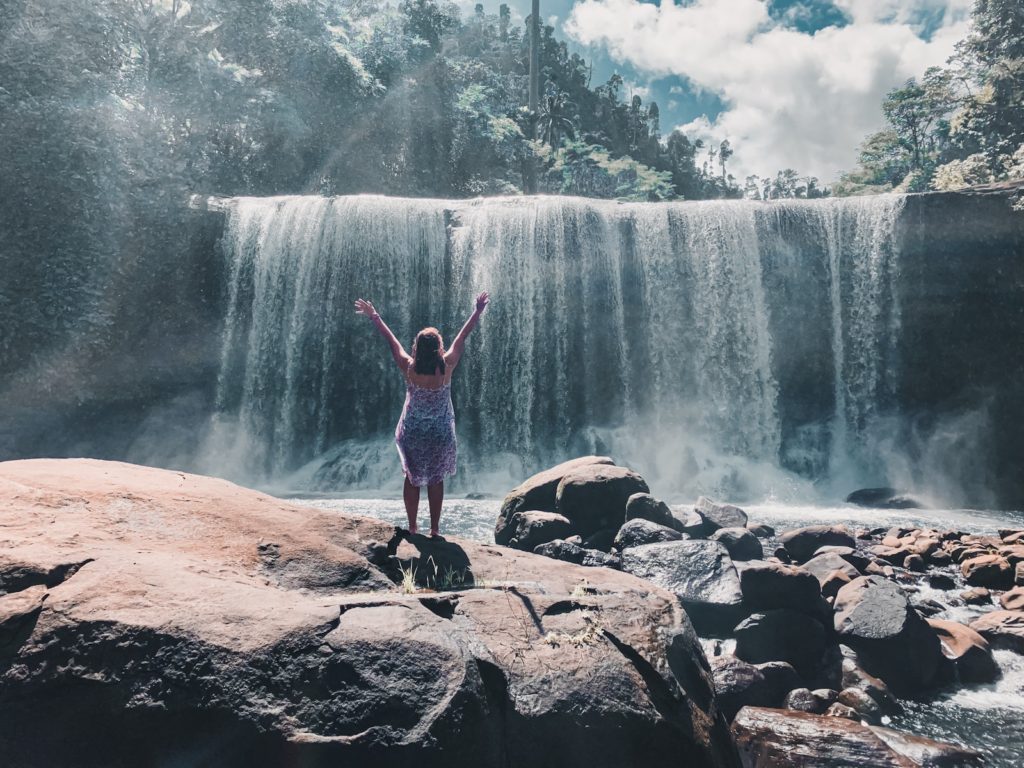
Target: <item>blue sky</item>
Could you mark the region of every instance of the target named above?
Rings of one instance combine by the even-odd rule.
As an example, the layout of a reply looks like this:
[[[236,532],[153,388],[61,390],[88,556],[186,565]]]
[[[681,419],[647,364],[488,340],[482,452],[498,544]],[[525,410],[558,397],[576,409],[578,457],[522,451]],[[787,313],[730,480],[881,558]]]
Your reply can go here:
[[[659,103],[663,133],[682,126],[689,135],[716,142],[728,137],[736,150],[732,171],[741,179],[748,173],[769,174],[787,166],[830,182],[855,163],[858,143],[883,124],[879,105],[885,93],[931,66],[943,64],[966,32],[972,0],[690,0],[660,3],[643,0],[541,0],[541,15],[555,23],[558,35],[593,63],[595,84],[617,71],[646,102],[652,99]],[[508,0],[521,16],[529,12],[530,0]]]

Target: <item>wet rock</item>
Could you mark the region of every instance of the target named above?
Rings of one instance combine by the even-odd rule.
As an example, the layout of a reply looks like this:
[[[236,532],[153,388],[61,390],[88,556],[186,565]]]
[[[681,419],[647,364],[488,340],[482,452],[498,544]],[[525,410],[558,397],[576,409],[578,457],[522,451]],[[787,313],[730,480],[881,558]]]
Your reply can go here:
[[[933,565],[939,567],[950,565],[952,561],[952,559],[949,553],[943,550],[937,550],[929,556],[929,562]]]
[[[815,551],[824,546],[841,546],[854,548],[856,544],[855,539],[844,526],[817,525],[800,528],[788,532],[782,535],[779,541],[795,562],[802,563],[812,558]]]
[[[820,588],[817,580],[813,575],[799,567],[761,561],[749,561],[739,568],[740,585],[744,602],[751,611],[759,611],[786,608],[815,613],[820,597]]]
[[[700,540],[684,540],[634,547],[623,551],[621,569],[651,582],[677,595],[698,632],[702,635],[722,636],[728,633],[745,615],[738,574],[725,548],[716,542]]]
[[[774,527],[761,523],[748,523],[747,528],[759,539],[774,537],[776,533]]]
[[[938,636],[944,656],[951,661],[955,669],[957,678],[964,683],[991,683],[1000,676],[1000,670],[992,655],[988,642],[976,631],[962,624],[951,621],[932,618],[926,620]]]
[[[910,571],[919,572],[924,572],[926,569],[926,565],[922,556],[915,554],[910,554],[904,561],[904,567]]]
[[[780,562],[787,564],[792,564],[792,559],[788,551],[783,547],[777,547],[773,553],[773,557]]]
[[[1007,560],[999,555],[987,554],[964,560],[961,565],[961,572],[968,585],[975,586],[981,586],[993,589],[1007,589],[1011,587],[1013,582],[1013,572]]]
[[[1003,609],[1010,611],[1024,611],[1024,587],[1017,587],[1000,595],[999,599],[999,603]]]
[[[633,547],[656,543],[681,540],[684,536],[673,528],[658,524],[642,518],[637,518],[628,521],[618,531],[613,541],[613,547],[619,550],[623,550]]]
[[[836,571],[843,573],[851,580],[858,578],[862,575],[853,565],[840,555],[832,553],[824,553],[808,560],[801,566],[813,575],[821,584]]]
[[[914,766],[965,766],[977,764],[980,758],[976,753],[962,748],[837,717],[829,717],[790,710],[744,707],[734,718],[732,729],[744,768],[849,768],[859,766],[875,768],[910,768]]]
[[[1024,562],[1024,544],[1016,544],[1011,546],[1002,546],[997,549],[997,554],[1005,558],[1013,569],[1019,564]]]
[[[928,578],[929,586],[935,589],[942,590],[951,590],[956,588],[957,584],[955,579],[948,574],[942,573],[931,573]]]
[[[842,662],[841,685],[843,689],[857,689],[868,695],[879,707],[882,713],[888,715],[895,715],[902,712],[902,706],[883,681],[862,669],[858,664],[855,654],[853,658],[844,658]]]
[[[870,547],[870,553],[875,557],[886,561],[891,564],[901,566],[903,565],[907,557],[912,554],[907,548],[901,545],[895,546],[883,544]]]
[[[855,719],[866,721],[871,724],[879,724],[883,715],[881,708],[875,700],[865,692],[857,688],[846,688],[839,692],[837,703],[847,707],[855,714]]]
[[[790,691],[786,696],[783,703],[783,708],[813,714],[822,714],[827,708],[830,705],[814,694],[810,689],[804,688],[797,688]]]
[[[925,617],[934,616],[947,610],[947,606],[935,600],[928,598],[913,600],[912,605],[918,613]]]
[[[921,502],[911,496],[890,487],[860,489],[849,494],[846,498],[846,502],[860,506],[887,509],[905,509],[920,508],[924,506]]]
[[[790,664],[780,661],[773,661],[755,664],[761,672],[772,695],[773,706],[778,706],[788,692],[803,684],[799,674]]]
[[[764,554],[761,543],[753,533],[745,528],[720,528],[710,535],[709,539],[720,543],[725,547],[734,561],[746,561],[762,558]]]
[[[752,615],[736,626],[733,632],[736,639],[735,656],[751,663],[762,663],[772,661],[784,661],[791,665],[803,676],[810,676],[820,661],[826,646],[826,632],[821,623],[807,615],[790,609],[776,609]]]
[[[981,635],[995,648],[1004,648],[1024,654],[1024,611],[1015,611],[997,610],[986,614],[970,623],[969,627]]]
[[[886,682],[898,694],[919,694],[934,682],[942,657],[939,641],[934,631],[911,606],[903,592],[896,584],[876,576],[866,576],[856,579],[841,589],[836,596],[834,626],[841,640],[855,650],[863,668]]]
[[[627,499],[625,510],[625,521],[637,519],[646,520],[662,526],[673,527],[675,520],[670,509],[667,504],[655,498],[650,493],[635,493]]]
[[[538,546],[532,551],[536,554],[559,560],[589,567],[604,567],[618,569],[620,565],[619,557],[597,550],[584,548],[573,542],[566,540],[556,540]]]
[[[731,655],[712,657],[710,664],[718,705],[726,718],[731,720],[739,710],[748,705],[774,707],[780,704],[786,692],[779,689],[778,681],[769,680],[758,667],[743,661]]]
[[[960,593],[960,597],[967,605],[987,605],[992,603],[991,591],[984,587],[976,587]]]
[[[556,489],[565,475],[579,468],[595,464],[602,465],[614,465],[613,461],[610,457],[596,456],[585,456],[562,463],[532,476],[508,493],[503,501],[495,528],[495,542],[506,546],[514,534],[514,530],[508,527],[512,517],[518,512],[536,510],[534,511],[556,512]]]
[[[571,523],[567,518],[556,513],[537,511],[527,511],[515,514],[511,521],[511,526],[514,530],[513,537],[508,541],[508,546],[526,551],[534,551],[535,547],[548,542],[564,538],[573,534]]]
[[[694,509],[705,521],[711,532],[720,528],[746,527],[748,520],[746,513],[741,509],[733,505],[719,503],[703,496],[698,499]]]
[[[643,478],[628,468],[602,464],[589,464],[571,470],[562,477],[556,489],[556,511],[568,518],[572,523],[575,530],[585,537],[602,529],[619,527],[625,518],[626,501],[635,493],[646,493],[650,490]]]

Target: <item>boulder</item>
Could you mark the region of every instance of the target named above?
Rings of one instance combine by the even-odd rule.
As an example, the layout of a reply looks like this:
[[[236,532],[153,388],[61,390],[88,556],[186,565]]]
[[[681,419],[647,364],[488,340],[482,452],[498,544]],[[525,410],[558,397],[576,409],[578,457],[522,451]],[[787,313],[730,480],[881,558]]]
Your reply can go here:
[[[822,585],[834,572],[838,571],[848,576],[851,581],[861,576],[860,572],[842,556],[834,553],[824,553],[811,558],[804,563],[802,567],[813,575]]]
[[[922,556],[917,554],[909,554],[904,561],[904,566],[907,570],[915,572],[924,572],[927,568],[926,564]]]
[[[620,550],[643,545],[663,542],[681,540],[684,536],[673,528],[658,524],[642,518],[638,518],[627,521],[618,531],[613,541],[613,547]]]
[[[597,550],[584,548],[573,542],[566,540],[557,540],[536,546],[533,551],[536,554],[588,567],[604,567],[618,569],[621,564],[618,556]]]
[[[733,505],[719,503],[702,496],[698,500],[695,506],[695,510],[705,522],[710,533],[720,528],[746,527],[748,520],[746,513],[741,509]]]
[[[602,529],[620,527],[624,520],[627,500],[635,493],[646,493],[650,490],[643,478],[627,468],[603,464],[589,464],[573,469],[565,474],[558,483],[555,496],[556,510],[571,521],[575,530],[585,537]]]
[[[774,706],[778,706],[788,692],[802,685],[803,683],[798,672],[789,664],[780,660],[755,664],[765,678],[766,685],[772,693],[771,698]]]
[[[818,665],[825,650],[826,640],[826,630],[818,621],[803,613],[789,609],[776,609],[752,615],[735,627],[734,632],[736,640],[735,656],[752,664],[773,661],[784,661],[791,665],[804,677],[810,677]]]
[[[1015,570],[1014,583],[1018,586],[1024,586],[1024,562],[1020,562],[1022,563],[1017,563]]]
[[[739,578],[728,552],[719,543],[703,540],[683,540],[629,548],[622,553],[622,570],[648,580],[677,595],[698,632],[702,635],[720,636],[728,633],[745,615]]]
[[[1001,590],[1010,588],[1013,583],[1013,572],[1008,561],[1000,555],[994,554],[984,554],[964,560],[961,565],[961,572],[967,584]]]
[[[0,598],[0,630],[3,634],[0,748],[5,766],[83,766],[215,765],[230,768],[299,765],[449,766],[453,765],[703,765],[727,768],[736,765],[726,723],[717,710],[711,677],[697,638],[672,594],[620,571],[589,569],[520,551],[462,540],[410,536],[378,520],[295,505],[217,479],[123,464],[85,460],[39,460],[0,463],[0,573],[12,591]]]
[[[969,627],[981,635],[995,648],[1004,648],[1024,654],[1024,611],[1015,611],[997,610],[986,614],[970,623]]]
[[[814,613],[821,595],[817,578],[800,567],[762,561],[749,561],[739,568],[740,585],[744,602],[751,611],[762,611],[774,609],[786,608]]]
[[[739,710],[745,706],[777,706],[785,695],[769,681],[760,669],[731,655],[725,655],[712,658],[710,664],[718,706],[727,719],[731,720]]]
[[[835,717],[855,721],[859,721],[858,713],[852,708],[837,701],[829,706],[824,715],[827,717]]]
[[[912,768],[916,766],[966,766],[980,764],[980,756],[971,750],[873,726],[868,726],[840,717],[829,717],[785,709],[771,709],[748,706],[739,711],[732,723],[732,729],[744,768],[854,768],[861,766],[875,768]]]
[[[550,512],[556,512],[556,489],[565,475],[579,468],[591,465],[614,465],[614,461],[609,457],[597,456],[585,456],[564,462],[532,476],[508,493],[503,501],[495,527],[495,542],[506,546],[515,532],[508,527],[513,515],[519,512],[532,510]]]
[[[745,561],[763,558],[764,554],[761,543],[753,533],[745,528],[720,528],[710,535],[709,539],[720,543],[725,547],[734,561]]]
[[[609,527],[597,531],[585,537],[581,543],[584,548],[605,552],[609,552],[613,546],[615,537],[618,531],[618,527]]]
[[[988,643],[979,633],[960,623],[941,619],[930,618],[926,620],[939,637],[943,655],[952,662],[958,679],[964,683],[988,683],[1000,678],[1000,670],[992,654]]]
[[[846,570],[835,570],[830,573],[822,580],[820,585],[821,593],[825,598],[834,599],[840,589],[850,583],[854,578]]]
[[[533,551],[537,546],[558,539],[563,539],[573,534],[571,522],[563,516],[553,512],[531,511],[526,511],[515,514],[511,521],[511,526],[515,531],[508,543],[509,546],[526,551]]]
[[[783,704],[783,708],[813,714],[823,714],[829,705],[808,688],[795,688],[788,693],[785,698]]]
[[[805,562],[811,558],[816,550],[824,546],[840,546],[856,548],[856,541],[845,526],[837,525],[832,526],[824,525],[815,525],[792,530],[782,535],[779,540],[794,561],[801,563]]]
[[[870,695],[858,688],[847,688],[838,693],[837,704],[847,707],[855,713],[856,719],[873,724],[877,724],[881,722],[883,714],[880,706]]]
[[[918,695],[933,683],[942,660],[941,646],[935,632],[911,606],[899,586],[881,577],[864,575],[839,590],[835,600],[834,627],[842,642],[854,649],[863,668],[883,680],[899,695]]]
[[[933,573],[928,576],[928,585],[934,589],[946,591],[955,589],[957,585],[956,581],[951,575],[943,573]]]
[[[960,593],[960,597],[967,605],[989,605],[992,601],[990,590],[984,587],[976,587]]]
[[[886,509],[908,509],[921,508],[925,505],[913,497],[890,487],[862,488],[847,495],[845,501],[859,506]]]
[[[637,519],[646,520],[667,527],[674,527],[675,520],[668,505],[647,493],[635,493],[627,499],[625,510],[625,521]]]
[[[861,668],[858,664],[855,653],[851,649],[847,649],[853,658],[844,657],[841,666],[841,685],[843,689],[857,689],[871,697],[879,706],[881,713],[888,715],[896,715],[902,713],[903,707],[884,682]]]
[[[771,526],[761,523],[748,523],[747,527],[758,539],[771,538],[775,536],[775,529]]]
[[[712,532],[712,528],[705,522],[704,518],[691,507],[676,507],[673,511],[673,520],[672,527],[691,538],[705,538],[708,534]]]
[[[999,598],[999,602],[1002,608],[1008,611],[1024,611],[1024,587],[1016,587],[1004,593]]]

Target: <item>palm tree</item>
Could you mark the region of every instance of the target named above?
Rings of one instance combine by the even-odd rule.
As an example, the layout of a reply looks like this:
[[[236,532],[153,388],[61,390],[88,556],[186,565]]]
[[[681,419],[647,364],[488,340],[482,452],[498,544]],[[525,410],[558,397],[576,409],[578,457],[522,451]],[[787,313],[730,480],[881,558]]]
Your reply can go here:
[[[566,115],[568,103],[565,92],[547,96],[542,107],[538,122],[538,126],[542,140],[554,148],[560,144],[563,136],[575,139],[575,128],[571,119]]]

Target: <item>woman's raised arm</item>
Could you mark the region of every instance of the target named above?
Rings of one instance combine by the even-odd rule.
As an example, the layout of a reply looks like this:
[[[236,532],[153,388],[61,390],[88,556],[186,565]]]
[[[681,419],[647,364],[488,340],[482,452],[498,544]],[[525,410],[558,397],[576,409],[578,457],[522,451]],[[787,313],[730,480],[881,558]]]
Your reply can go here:
[[[355,301],[355,312],[369,317],[377,329],[387,342],[396,363],[404,373],[408,370],[412,362],[411,358],[370,302],[360,298]]]
[[[445,364],[453,368],[457,365],[463,353],[467,337],[477,324],[489,302],[489,295],[486,291],[477,295],[475,310],[467,320],[455,338],[449,350],[445,355]]]

